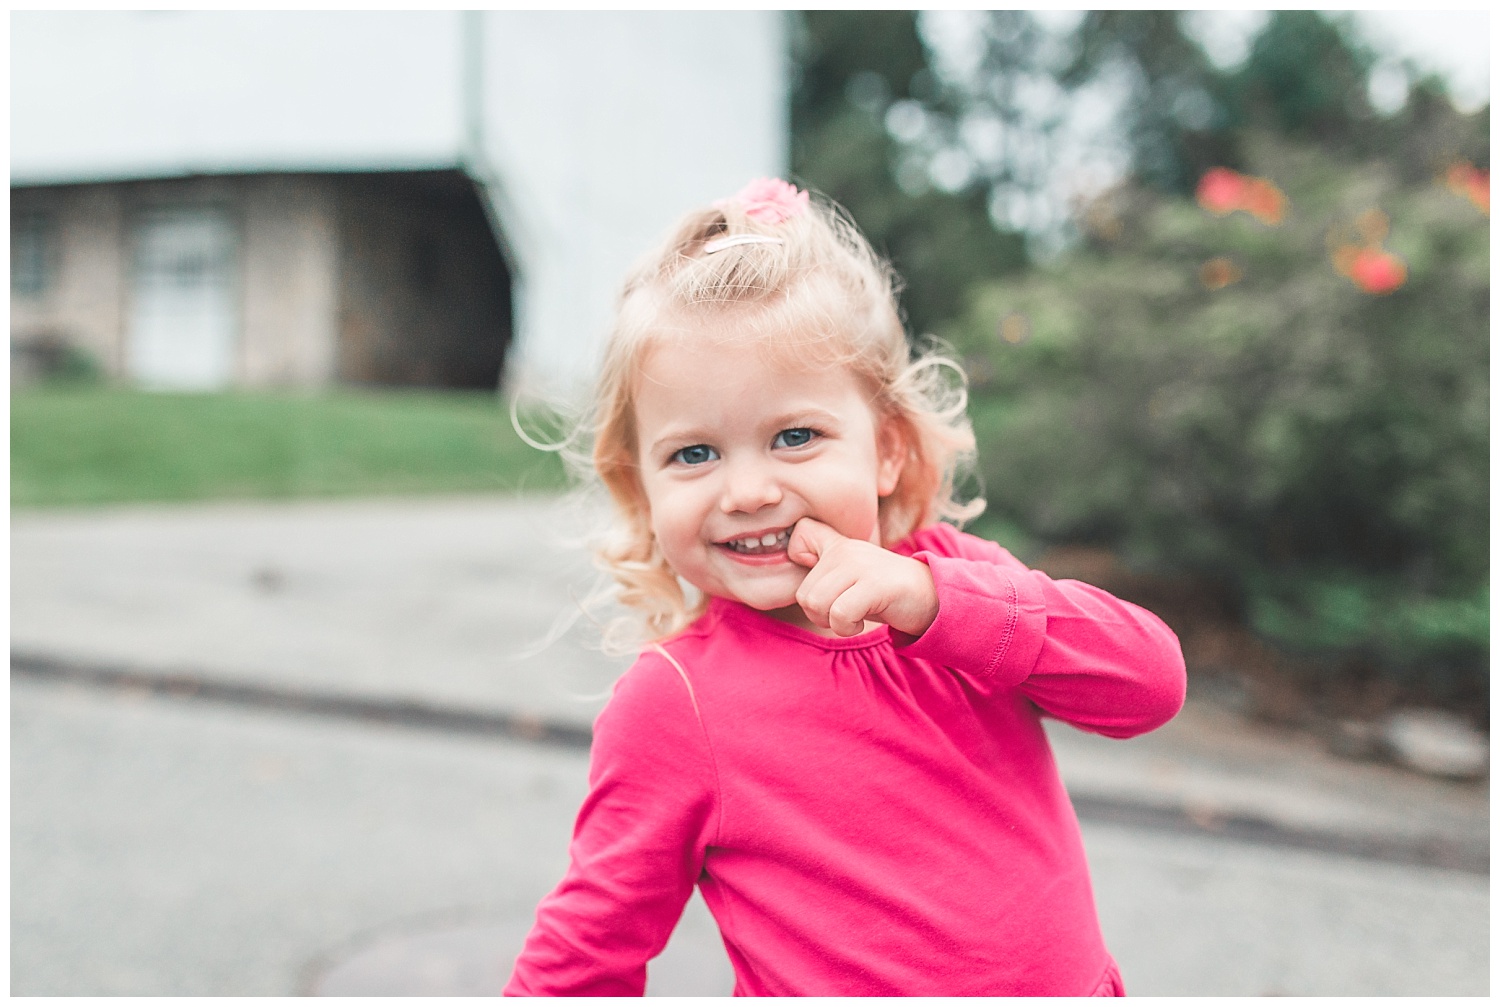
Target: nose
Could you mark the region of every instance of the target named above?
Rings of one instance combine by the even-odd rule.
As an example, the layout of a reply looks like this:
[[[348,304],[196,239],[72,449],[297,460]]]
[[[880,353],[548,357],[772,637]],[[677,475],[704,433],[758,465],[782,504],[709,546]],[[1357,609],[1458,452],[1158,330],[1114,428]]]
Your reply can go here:
[[[723,467],[724,479],[720,508],[725,513],[751,513],[780,502],[782,498],[782,491],[769,465],[758,459],[738,459]]]

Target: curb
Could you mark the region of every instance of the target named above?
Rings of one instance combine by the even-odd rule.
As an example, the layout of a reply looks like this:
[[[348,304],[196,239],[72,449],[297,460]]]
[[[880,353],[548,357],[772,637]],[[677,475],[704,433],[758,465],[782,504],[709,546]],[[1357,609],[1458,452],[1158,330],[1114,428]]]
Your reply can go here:
[[[179,700],[200,701],[298,715],[550,745],[585,752],[592,741],[590,728],[528,715],[434,705],[411,700],[378,698],[227,681],[190,670],[160,671],[118,665],[67,660],[34,653],[11,652],[11,673],[28,679]],[[1322,852],[1368,860],[1455,870],[1487,877],[1490,871],[1489,845],[1439,836],[1405,837],[1292,827],[1256,815],[1211,812],[1185,805],[1126,800],[1075,790],[1070,794],[1080,820],[1231,839],[1249,843]]]

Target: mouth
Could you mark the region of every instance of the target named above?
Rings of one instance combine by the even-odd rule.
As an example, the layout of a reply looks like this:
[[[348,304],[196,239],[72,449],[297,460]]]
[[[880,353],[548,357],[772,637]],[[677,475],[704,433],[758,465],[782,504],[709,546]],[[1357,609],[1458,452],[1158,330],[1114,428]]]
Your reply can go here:
[[[787,527],[779,530],[770,530],[760,533],[722,541],[717,544],[736,554],[746,556],[766,555],[786,552],[792,528]]]

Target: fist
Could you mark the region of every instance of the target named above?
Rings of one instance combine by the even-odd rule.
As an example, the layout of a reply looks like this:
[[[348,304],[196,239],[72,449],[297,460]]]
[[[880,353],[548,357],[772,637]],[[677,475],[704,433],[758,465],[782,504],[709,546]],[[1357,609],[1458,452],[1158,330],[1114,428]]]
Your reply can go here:
[[[796,601],[811,622],[843,638],[863,633],[867,620],[886,624],[903,633],[919,637],[937,617],[938,603],[930,569],[918,560],[896,554],[873,543],[845,537],[827,525],[805,517],[795,525],[788,546],[788,558],[809,570],[796,594]]]

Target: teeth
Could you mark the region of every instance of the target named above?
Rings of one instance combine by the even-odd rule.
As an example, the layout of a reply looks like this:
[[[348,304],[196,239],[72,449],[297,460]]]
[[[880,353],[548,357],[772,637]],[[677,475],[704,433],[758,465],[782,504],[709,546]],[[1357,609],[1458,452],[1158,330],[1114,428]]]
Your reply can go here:
[[[763,535],[728,541],[725,544],[734,551],[753,554],[785,548],[789,540],[791,528],[787,528],[779,532],[768,532]]]

